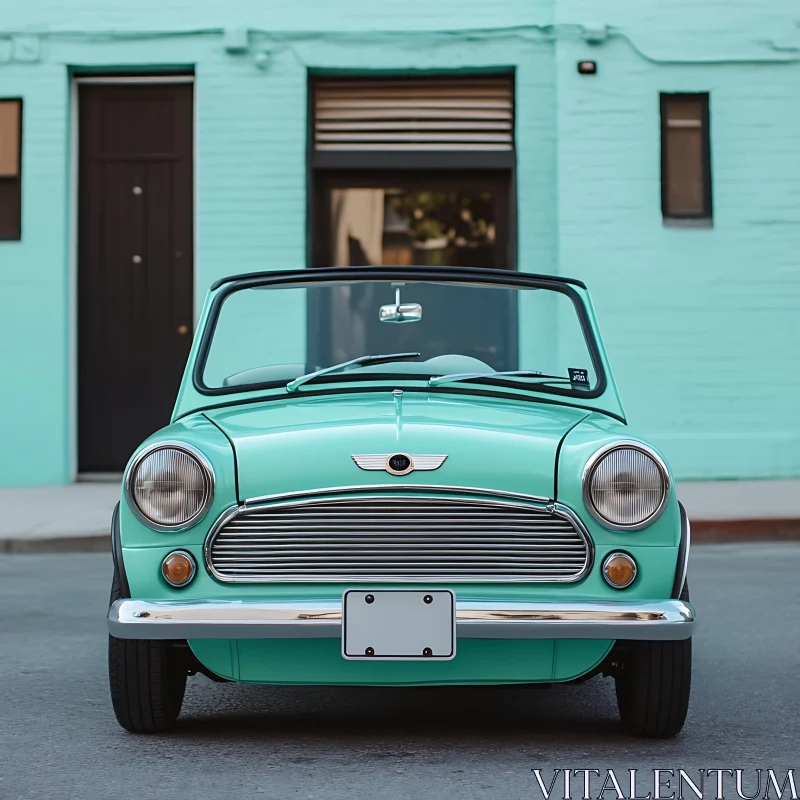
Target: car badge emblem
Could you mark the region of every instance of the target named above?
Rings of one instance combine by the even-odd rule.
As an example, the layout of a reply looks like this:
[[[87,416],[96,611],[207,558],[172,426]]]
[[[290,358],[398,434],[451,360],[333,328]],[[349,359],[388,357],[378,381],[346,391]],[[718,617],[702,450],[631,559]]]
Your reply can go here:
[[[369,471],[385,471],[390,474],[400,476],[408,474],[413,471],[431,471],[439,468],[447,458],[447,455],[411,455],[400,452],[388,454],[355,454],[351,456],[353,460],[359,468]]]

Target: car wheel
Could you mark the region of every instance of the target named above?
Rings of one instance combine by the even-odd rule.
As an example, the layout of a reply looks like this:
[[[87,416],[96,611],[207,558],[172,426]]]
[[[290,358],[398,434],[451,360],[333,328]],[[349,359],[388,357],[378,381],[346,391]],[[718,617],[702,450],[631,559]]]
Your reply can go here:
[[[187,670],[180,652],[175,649],[170,641],[150,640],[127,640],[109,636],[108,661],[110,693],[115,716],[122,727],[133,733],[152,733],[165,732],[174,726],[182,705],[187,679]],[[120,597],[119,578],[115,570],[111,594],[111,603]]]
[[[682,641],[635,641],[627,643],[616,677],[616,689],[618,705],[623,726],[631,735],[655,738],[670,738],[680,732],[684,724],[688,709],[691,681],[692,644],[690,638]],[[689,601],[688,585],[685,584],[680,598]]]

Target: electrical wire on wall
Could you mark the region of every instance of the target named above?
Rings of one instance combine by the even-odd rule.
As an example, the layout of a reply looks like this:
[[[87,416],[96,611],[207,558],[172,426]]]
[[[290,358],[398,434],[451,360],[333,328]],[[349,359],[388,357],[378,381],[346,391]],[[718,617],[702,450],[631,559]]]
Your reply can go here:
[[[385,46],[432,46],[453,43],[516,40],[536,43],[562,41],[582,41],[589,47],[600,47],[605,41],[622,40],[642,59],[657,65],[691,64],[797,63],[800,59],[800,41],[784,43],[776,39],[765,39],[743,43],[750,52],[740,55],[726,54],[704,57],[689,55],[654,55],[641,46],[629,32],[615,26],[571,24],[528,24],[493,28],[456,28],[431,31],[411,30],[328,31],[322,30],[270,30],[256,27],[246,29],[249,49],[256,53],[274,54],[288,49],[305,64],[300,49],[303,45],[323,41],[330,44]],[[96,30],[0,31],[0,46],[13,44],[15,40],[34,39],[49,41],[100,43],[224,37],[229,30],[224,27],[204,27],[191,29],[136,31]],[[16,59],[12,56],[4,62],[35,59]],[[604,32],[600,37],[594,36],[598,28]],[[256,61],[257,66],[265,66],[268,56],[260,64]]]

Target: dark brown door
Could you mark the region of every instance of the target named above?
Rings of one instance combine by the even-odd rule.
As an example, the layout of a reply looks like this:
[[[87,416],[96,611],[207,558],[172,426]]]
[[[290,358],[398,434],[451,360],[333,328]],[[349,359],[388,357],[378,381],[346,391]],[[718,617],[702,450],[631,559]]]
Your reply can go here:
[[[192,339],[193,253],[192,212],[193,182],[192,85],[118,85],[81,85],[79,92],[78,405],[79,472],[120,471],[134,450],[146,436],[168,423]]]

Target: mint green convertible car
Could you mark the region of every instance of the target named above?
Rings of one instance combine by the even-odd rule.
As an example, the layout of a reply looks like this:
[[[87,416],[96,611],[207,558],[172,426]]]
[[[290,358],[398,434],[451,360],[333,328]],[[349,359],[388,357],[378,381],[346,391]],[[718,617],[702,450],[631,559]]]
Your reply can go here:
[[[497,270],[443,267],[365,267],[312,269],[233,276],[211,286],[171,420],[137,449],[125,471],[122,499],[112,521],[114,575],[109,615],[109,675],[114,712],[129,732],[160,732],[175,725],[189,674],[253,684],[420,686],[578,682],[599,674],[614,678],[622,724],[633,735],[672,737],[683,727],[689,699],[694,611],[687,598],[689,526],[664,457],[629,428],[613,381],[587,290],[578,280]]]

